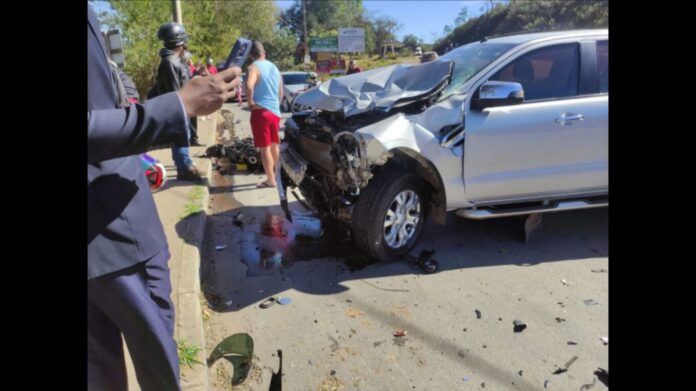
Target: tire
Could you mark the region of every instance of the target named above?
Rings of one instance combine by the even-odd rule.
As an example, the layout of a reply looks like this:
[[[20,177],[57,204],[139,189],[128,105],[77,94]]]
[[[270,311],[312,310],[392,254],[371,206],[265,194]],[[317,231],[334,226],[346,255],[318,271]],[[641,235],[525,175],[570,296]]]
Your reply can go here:
[[[419,238],[424,226],[426,215],[427,200],[425,196],[418,177],[402,170],[394,169],[387,169],[375,176],[361,194],[354,207],[352,218],[352,230],[357,246],[367,255],[374,260],[388,262],[397,261],[413,249]],[[418,208],[414,204],[409,207],[409,201],[414,195]],[[388,211],[391,211],[392,224],[388,226]],[[403,227],[403,232],[397,229],[395,234],[394,227]],[[418,221],[413,222],[416,215]],[[399,205],[404,206],[400,210]]]

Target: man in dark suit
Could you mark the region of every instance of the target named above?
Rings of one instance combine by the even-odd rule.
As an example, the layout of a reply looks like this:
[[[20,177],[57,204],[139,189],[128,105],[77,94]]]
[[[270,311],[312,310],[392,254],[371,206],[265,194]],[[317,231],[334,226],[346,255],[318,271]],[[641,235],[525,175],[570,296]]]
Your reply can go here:
[[[188,145],[188,117],[210,114],[219,109],[226,100],[233,96],[241,71],[238,67],[214,76],[194,79],[180,90],[164,94],[145,103],[119,108],[114,76],[110,69],[96,16],[88,5],[88,190],[88,281],[87,285],[88,345],[88,390],[127,390],[126,370],[121,338],[123,334],[134,364],[138,381],[142,390],[180,390],[177,347],[173,337],[174,308],[170,300],[171,286],[167,262],[169,255],[166,239],[146,178],[140,166],[138,154],[153,146]]]

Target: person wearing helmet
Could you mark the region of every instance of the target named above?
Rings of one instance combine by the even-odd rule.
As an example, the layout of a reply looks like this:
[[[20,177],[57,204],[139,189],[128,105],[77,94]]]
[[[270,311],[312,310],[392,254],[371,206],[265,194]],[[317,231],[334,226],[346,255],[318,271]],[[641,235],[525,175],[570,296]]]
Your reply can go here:
[[[207,69],[209,73],[209,74],[213,75],[219,72],[218,71],[218,70],[214,63],[213,59],[209,57],[207,60]]]
[[[310,88],[316,86],[318,83],[318,77],[317,73],[311,71],[307,73],[306,81],[309,86],[308,88]]]
[[[178,90],[190,79],[188,66],[182,62],[189,38],[187,33],[183,26],[175,22],[169,22],[161,26],[157,33],[157,38],[163,42],[163,47],[159,53],[161,60],[157,72],[154,96]],[[177,171],[177,180],[194,181],[202,179],[202,175],[194,165],[189,153],[189,147],[172,147],[172,155]],[[189,123],[190,135],[190,145],[199,146],[195,121],[191,119]]]

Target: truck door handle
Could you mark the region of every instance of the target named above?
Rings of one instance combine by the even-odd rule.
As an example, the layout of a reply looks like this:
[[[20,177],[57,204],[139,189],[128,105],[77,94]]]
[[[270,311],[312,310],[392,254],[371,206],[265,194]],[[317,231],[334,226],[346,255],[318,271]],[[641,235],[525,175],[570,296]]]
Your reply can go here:
[[[580,114],[577,114],[565,113],[555,119],[556,122],[562,125],[572,125],[573,121],[581,121],[584,119],[584,115]]]

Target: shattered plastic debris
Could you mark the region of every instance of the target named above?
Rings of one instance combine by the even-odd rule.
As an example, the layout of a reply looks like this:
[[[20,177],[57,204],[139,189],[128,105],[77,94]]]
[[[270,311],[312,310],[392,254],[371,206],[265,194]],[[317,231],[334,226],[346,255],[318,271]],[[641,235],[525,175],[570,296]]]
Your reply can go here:
[[[291,303],[293,301],[289,298],[278,298],[280,299],[276,299],[276,302],[281,305],[286,305]]]
[[[592,299],[587,299],[582,301],[587,305],[598,305],[599,303]]]
[[[567,321],[564,318],[556,317],[555,320],[559,323]]]
[[[591,271],[595,273],[606,273],[609,271],[606,269],[600,268],[602,269],[592,269]]]
[[[561,374],[567,371],[571,364],[572,365],[578,358],[578,356],[573,356],[565,365],[563,368],[560,368],[553,372],[554,375]]]
[[[215,251],[221,251],[228,247],[228,245],[217,245],[215,249],[217,250]]]
[[[604,369],[600,368],[598,368],[594,373],[597,377],[604,385],[608,387],[609,384],[608,379],[608,371]]]
[[[549,384],[549,380],[545,380],[544,383],[544,388],[547,388],[548,382]]]
[[[578,345],[578,343],[573,341],[567,341],[567,345]]]
[[[515,320],[513,321],[514,327],[514,332],[517,333],[522,331],[528,326],[523,321],[519,320]]]
[[[593,379],[592,383],[582,385],[579,389],[581,391],[585,391],[590,389],[594,387],[596,383],[597,378],[593,378]]]
[[[315,216],[310,213],[303,213],[296,211],[292,211],[292,223],[296,231],[296,235],[302,235],[307,236],[311,238],[319,238],[322,234],[321,220]]]
[[[225,302],[225,305],[229,307],[230,306],[233,304],[233,300],[228,300],[230,301]]]
[[[475,311],[477,318],[477,319],[481,319],[481,313],[477,308]]]
[[[254,343],[252,338],[249,334],[243,333],[239,333],[228,337],[221,341],[213,350],[207,361],[208,367],[211,367],[219,358],[224,358],[232,364],[233,370],[231,382],[233,386],[241,383],[246,379],[252,364],[252,360],[254,348]]]
[[[564,286],[568,286],[570,284],[566,281],[568,280],[562,279],[561,278],[561,282],[562,282]]]
[[[276,300],[275,297],[271,297],[271,298],[265,300],[261,303],[260,303],[259,307],[264,309],[269,307],[273,305],[274,304]]]
[[[600,339],[606,347],[607,344],[608,346],[609,341],[608,336],[604,336],[600,338]]]
[[[394,337],[403,337],[407,335],[407,331],[405,330],[398,329],[394,331],[393,334]]]

